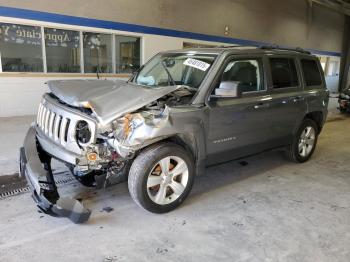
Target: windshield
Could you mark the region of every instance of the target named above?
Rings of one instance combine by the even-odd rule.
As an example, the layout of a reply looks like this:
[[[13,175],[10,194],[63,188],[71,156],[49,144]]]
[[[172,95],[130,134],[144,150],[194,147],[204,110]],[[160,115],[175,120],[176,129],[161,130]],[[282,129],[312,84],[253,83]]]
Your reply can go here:
[[[168,54],[160,54],[151,59],[139,72],[134,80],[136,84],[149,86],[150,87],[154,87],[174,85],[184,85],[189,87],[198,89],[207,73],[215,60],[216,56],[203,54],[183,53],[177,53],[175,54],[172,53]]]

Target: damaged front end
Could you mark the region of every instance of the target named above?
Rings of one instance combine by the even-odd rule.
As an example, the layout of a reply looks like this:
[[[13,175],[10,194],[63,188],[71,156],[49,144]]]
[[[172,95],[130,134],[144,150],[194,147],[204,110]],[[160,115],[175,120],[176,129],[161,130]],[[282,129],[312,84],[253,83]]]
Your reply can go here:
[[[188,104],[193,94],[192,92],[180,87],[179,89],[131,113],[125,115],[112,122],[111,127],[111,131],[107,136],[106,142],[115,149],[118,154],[123,158],[132,158],[141,149],[149,145],[177,134],[177,130],[174,126],[171,112],[174,107],[182,106]]]
[[[66,198],[61,198],[58,192],[54,179],[51,167],[51,157],[44,151],[41,148],[37,141],[36,134],[36,130],[34,126],[31,126],[27,133],[24,143],[24,147],[21,148],[20,153],[20,174],[26,177],[27,181],[28,181],[33,193],[33,198],[40,209],[46,213],[54,215],[68,218],[75,223],[83,223],[89,219],[91,212],[90,210],[84,208],[82,204],[77,200]]]
[[[137,151],[146,146],[162,139],[166,137],[167,133],[163,132],[170,126],[169,119],[169,109],[167,106],[162,112],[156,112],[142,111],[128,114],[121,118],[113,122],[113,131],[107,140],[108,144],[114,148],[115,148],[119,155],[123,157],[132,157]]]
[[[73,106],[60,98],[54,92],[45,94],[39,108],[37,120],[30,128],[25,139],[20,156],[20,169],[22,176],[26,177],[33,191],[33,197],[40,209],[49,214],[57,216],[67,217],[76,223],[83,223],[89,219],[91,211],[87,209],[77,200],[60,196],[57,188],[51,168],[51,158],[57,159],[67,165],[74,176],[82,184],[89,187],[102,188],[127,180],[128,171],[133,160],[141,149],[149,145],[177,133],[172,122],[171,112],[174,106],[188,104],[193,94],[185,88],[177,87],[172,87],[168,93],[157,91],[152,101],[150,97],[127,112],[123,109],[115,112],[113,119],[110,115],[111,104],[107,109],[102,109],[101,103],[98,111],[94,102],[84,103],[83,107]],[[107,116],[96,112],[108,111]]]

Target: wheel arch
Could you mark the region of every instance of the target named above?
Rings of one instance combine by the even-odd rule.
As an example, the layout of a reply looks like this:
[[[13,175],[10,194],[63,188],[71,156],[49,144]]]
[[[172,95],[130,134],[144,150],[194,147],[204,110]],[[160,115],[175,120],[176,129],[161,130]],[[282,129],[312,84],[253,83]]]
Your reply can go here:
[[[313,111],[308,113],[304,116],[304,120],[307,119],[313,120],[316,124],[318,128],[318,132],[320,133],[323,127],[324,121],[324,116],[322,111]]]
[[[195,169],[196,173],[196,175],[203,174],[204,171],[205,173],[205,142],[204,140],[202,141],[203,138],[199,135],[195,136],[194,134],[176,134],[157,140],[152,143],[141,149],[142,150],[151,146],[153,146],[156,144],[167,142],[169,143],[173,143],[178,145],[185,149],[190,155],[194,162]]]
[[[191,154],[191,156],[193,159],[196,171],[196,175],[204,174],[205,170],[205,142],[201,135],[197,134],[197,137],[193,134],[175,134],[175,135],[168,137],[168,138],[164,140],[170,142],[177,144],[182,147]]]

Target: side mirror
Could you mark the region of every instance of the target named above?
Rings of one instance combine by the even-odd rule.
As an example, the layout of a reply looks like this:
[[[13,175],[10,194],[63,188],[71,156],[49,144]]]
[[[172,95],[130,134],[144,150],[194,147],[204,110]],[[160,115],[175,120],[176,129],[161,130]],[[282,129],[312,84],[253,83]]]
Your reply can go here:
[[[242,96],[242,90],[240,85],[238,84],[241,82],[233,81],[222,81],[219,86],[219,87],[215,89],[215,94],[210,97],[219,98],[238,98]]]

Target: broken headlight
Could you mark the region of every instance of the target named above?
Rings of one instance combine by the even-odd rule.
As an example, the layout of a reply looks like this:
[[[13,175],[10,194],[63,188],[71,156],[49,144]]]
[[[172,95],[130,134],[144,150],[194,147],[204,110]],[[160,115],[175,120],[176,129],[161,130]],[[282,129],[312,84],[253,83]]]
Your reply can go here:
[[[91,137],[91,131],[89,125],[86,121],[82,120],[83,121],[79,121],[76,126],[76,140],[81,143],[84,144],[88,143],[90,141]]]

